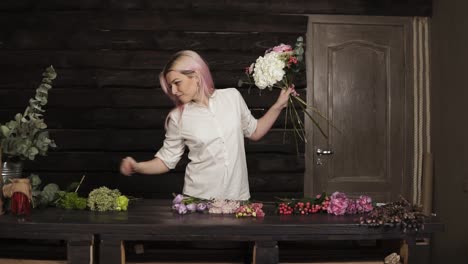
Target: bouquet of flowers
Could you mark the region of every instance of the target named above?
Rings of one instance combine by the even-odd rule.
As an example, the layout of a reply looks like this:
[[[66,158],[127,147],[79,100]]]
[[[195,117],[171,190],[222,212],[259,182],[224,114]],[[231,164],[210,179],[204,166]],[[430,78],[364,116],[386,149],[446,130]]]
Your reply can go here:
[[[240,80],[237,86],[242,87],[244,83],[249,85],[249,90],[253,84],[261,90],[268,88],[270,91],[274,88],[283,89],[294,88],[294,77],[304,69],[304,49],[303,38],[299,37],[293,49],[290,45],[282,44],[266,50],[265,55],[257,58],[256,62],[245,68],[245,72],[247,76],[247,80]],[[312,115],[312,112],[316,113],[323,118],[326,119],[318,110],[308,105],[304,100],[300,98],[298,93],[294,90],[291,94],[286,111],[285,128],[289,119],[294,129],[295,138],[299,137],[302,141],[307,142],[305,135],[304,125],[299,114],[300,110],[308,117],[319,130],[326,139],[328,137]]]

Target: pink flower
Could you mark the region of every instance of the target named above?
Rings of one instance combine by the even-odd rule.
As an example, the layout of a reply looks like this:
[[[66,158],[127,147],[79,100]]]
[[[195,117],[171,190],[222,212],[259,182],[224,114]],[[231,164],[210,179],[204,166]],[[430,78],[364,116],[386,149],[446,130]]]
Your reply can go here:
[[[369,212],[373,210],[372,201],[372,199],[368,196],[362,195],[357,199],[356,203],[358,212],[362,213],[365,212]]]
[[[265,214],[261,208],[256,208],[255,213],[257,218],[258,217],[264,217],[265,215]]]
[[[292,64],[297,64],[298,62],[297,57],[293,56],[291,56],[288,61],[287,63],[287,67],[290,68]]]
[[[263,204],[261,203],[252,203],[251,206],[253,210],[254,208],[254,210],[263,208]]]
[[[273,47],[272,50],[273,52],[277,52],[279,53],[281,52],[285,52],[292,51],[292,47],[289,45],[284,44],[280,44],[280,45]]]
[[[292,55],[289,59],[288,63],[295,64],[297,64],[298,60],[297,61],[297,57],[293,56]]]
[[[255,63],[253,63],[248,67],[246,67],[245,72],[250,75],[253,73],[254,69]]]
[[[344,193],[336,192],[331,195],[330,199],[330,203],[327,210],[328,213],[338,215],[342,215],[346,213],[346,210],[348,206],[348,199]]]
[[[348,202],[348,207],[346,209],[346,214],[356,214],[358,212],[357,207],[356,201],[351,199],[349,199]]]

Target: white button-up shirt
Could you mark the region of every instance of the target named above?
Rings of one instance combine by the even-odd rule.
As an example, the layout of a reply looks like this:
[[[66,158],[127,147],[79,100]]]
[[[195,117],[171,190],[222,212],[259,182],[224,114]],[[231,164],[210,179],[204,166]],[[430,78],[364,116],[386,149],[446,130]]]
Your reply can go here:
[[[257,121],[252,115],[239,91],[233,87],[214,91],[210,98],[208,107],[191,102],[184,105],[184,109],[181,115],[179,108],[170,112],[164,144],[155,156],[161,159],[169,169],[174,169],[184,152],[185,146],[189,148],[188,157],[190,161],[186,168],[183,192],[184,194],[200,198],[209,199],[214,198],[236,200],[246,200],[250,198],[247,167],[244,144],[244,137],[250,137],[254,132],[257,126]]]

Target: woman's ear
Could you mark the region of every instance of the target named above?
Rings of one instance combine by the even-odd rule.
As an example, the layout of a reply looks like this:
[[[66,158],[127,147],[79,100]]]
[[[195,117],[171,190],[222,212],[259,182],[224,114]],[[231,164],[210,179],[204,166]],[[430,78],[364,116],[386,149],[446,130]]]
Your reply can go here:
[[[199,75],[199,73],[197,72],[195,72],[194,77],[197,83],[197,86],[200,87],[201,85],[201,81]]]

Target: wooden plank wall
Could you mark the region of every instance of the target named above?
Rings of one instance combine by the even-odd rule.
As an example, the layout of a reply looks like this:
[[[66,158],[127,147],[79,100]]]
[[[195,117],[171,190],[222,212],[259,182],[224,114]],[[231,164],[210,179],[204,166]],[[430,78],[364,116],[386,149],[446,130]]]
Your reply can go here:
[[[159,87],[157,75],[171,54],[182,49],[194,49],[206,58],[214,75],[216,88],[236,87],[238,79],[243,77],[243,70],[268,48],[281,42],[293,43],[298,36],[305,36],[307,18],[300,14],[319,13],[382,15],[431,14],[431,0],[395,1],[379,1],[361,0],[341,2],[337,1],[221,1],[180,1],[104,0],[58,1],[3,0],[0,4],[0,124],[9,121],[15,113],[23,111],[39,82],[41,73],[46,66],[53,65],[59,74],[50,93],[45,119],[59,148],[49,152],[48,156],[26,164],[26,173],[36,172],[47,182],[56,182],[62,187],[86,174],[87,178],[81,190],[85,192],[102,185],[119,189],[126,194],[157,198],[170,198],[172,192],[180,192],[183,184],[183,174],[187,159],[182,160],[174,171],[164,175],[124,177],[118,174],[118,164],[123,157],[130,155],[139,160],[151,159],[164,139],[163,121],[172,106]],[[303,147],[298,156],[292,137],[283,145],[283,115],[269,135],[259,142],[247,142],[246,146],[251,189],[254,199],[269,199],[275,196],[302,196],[304,164]],[[263,93],[260,97],[255,90],[249,94],[245,87],[241,92],[255,116],[260,117],[275,100],[277,93]],[[305,77],[301,76],[296,83],[299,93],[305,98]]]
[[[32,9],[4,12],[0,17],[1,25],[0,66],[3,72],[0,84],[0,115],[2,123],[12,118],[16,112],[22,112],[39,81],[41,71],[48,65],[53,64],[59,75],[50,94],[45,119],[58,146],[56,150],[50,151],[48,156],[26,164],[27,171],[36,172],[50,182],[58,182],[63,186],[85,174],[87,178],[83,188],[85,192],[102,184],[136,196],[170,198],[172,192],[181,192],[185,166],[189,160],[183,159],[173,172],[160,176],[135,176],[131,178],[120,176],[117,170],[120,160],[129,154],[140,160],[151,159],[164,140],[164,120],[172,105],[162,92],[157,81],[157,75],[171,54],[182,49],[192,49],[202,53],[211,67],[217,88],[236,87],[238,79],[243,77],[243,68],[251,63],[269,47],[280,42],[293,42],[297,36],[304,36],[307,19],[302,16],[258,15],[242,14],[187,12],[183,10],[165,11],[158,9],[150,10],[115,10],[73,7],[62,7],[58,0],[41,10]],[[259,195],[277,193],[297,194],[302,192],[304,161],[302,156],[297,157],[293,143],[282,144],[282,129],[279,121],[270,135],[258,143],[247,143],[247,153],[252,193]],[[255,92],[247,93],[247,89],[240,89],[257,118],[275,101],[276,94],[263,93],[261,97]],[[305,81],[303,77],[298,83],[301,91],[304,87]]]

